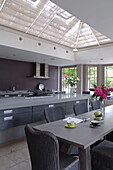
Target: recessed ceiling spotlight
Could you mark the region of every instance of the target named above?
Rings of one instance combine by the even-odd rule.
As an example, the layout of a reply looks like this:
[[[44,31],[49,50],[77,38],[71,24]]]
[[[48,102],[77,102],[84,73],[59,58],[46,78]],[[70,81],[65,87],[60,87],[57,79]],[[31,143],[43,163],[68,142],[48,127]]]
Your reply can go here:
[[[68,53],[68,51],[65,52]]]
[[[22,41],[24,39],[21,37],[19,37],[19,40]]]
[[[56,50],[56,47],[54,47],[54,50]]]
[[[103,60],[103,58],[100,58],[100,60]]]
[[[39,41],[38,45],[41,46],[41,43]]]

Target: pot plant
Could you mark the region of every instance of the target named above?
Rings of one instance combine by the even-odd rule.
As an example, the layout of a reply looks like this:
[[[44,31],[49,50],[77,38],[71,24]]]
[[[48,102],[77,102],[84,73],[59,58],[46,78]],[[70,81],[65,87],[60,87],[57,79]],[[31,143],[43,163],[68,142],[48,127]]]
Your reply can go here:
[[[113,88],[106,88],[104,85],[103,83],[101,86],[98,86],[94,85],[94,94],[92,96],[93,98],[97,98],[95,99],[100,101],[100,110],[103,118],[104,120],[105,114],[105,99],[108,98],[106,97],[110,95],[110,92],[113,92]]]
[[[65,76],[65,84],[66,86],[70,86],[71,88],[71,93],[75,92],[74,91],[75,85],[76,85],[79,80],[80,82],[80,79],[79,78],[74,76],[74,77]]]

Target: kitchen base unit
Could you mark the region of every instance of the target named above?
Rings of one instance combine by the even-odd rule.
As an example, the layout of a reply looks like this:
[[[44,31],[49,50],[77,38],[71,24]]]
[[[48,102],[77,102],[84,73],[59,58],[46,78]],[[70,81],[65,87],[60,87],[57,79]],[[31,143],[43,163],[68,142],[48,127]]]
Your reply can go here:
[[[87,102],[88,105],[89,101],[89,96],[86,95],[86,96],[79,95],[79,97],[71,96],[67,96],[64,94],[62,95],[58,95],[48,98],[45,97],[45,98],[25,99],[24,97],[16,98],[10,98],[0,99],[0,143],[2,143],[16,139],[20,138],[25,136],[24,131],[24,126],[27,124],[39,124],[46,123],[45,117],[44,116],[44,112],[45,108],[50,107],[60,106],[64,108],[65,114],[70,114],[74,113],[73,110],[73,105],[77,102]]]

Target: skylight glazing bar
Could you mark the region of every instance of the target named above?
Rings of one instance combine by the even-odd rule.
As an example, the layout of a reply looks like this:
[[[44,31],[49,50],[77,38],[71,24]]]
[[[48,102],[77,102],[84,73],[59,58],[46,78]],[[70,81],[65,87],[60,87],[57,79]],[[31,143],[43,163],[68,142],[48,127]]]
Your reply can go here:
[[[7,0],[3,0],[3,2],[0,8],[0,12],[1,12]]]
[[[74,23],[74,26],[72,26],[68,31],[67,29],[67,33],[66,31],[64,35],[57,43],[61,43],[59,42],[64,39],[66,37],[66,33],[67,35],[69,31],[72,30],[72,29],[75,25]],[[74,34],[69,34],[71,35],[67,38],[69,39],[69,37],[78,32],[78,28],[75,32],[72,33]],[[81,21],[79,20],[76,24],[79,22]],[[81,23],[79,23],[79,24],[80,24]]]
[[[29,30],[32,26],[37,20],[46,7],[48,5],[49,1],[49,0],[45,3],[45,5],[44,6],[39,13],[30,26],[27,30],[26,32],[27,34]]]
[[[60,7],[56,7],[56,9],[53,13],[52,15],[53,15],[51,19],[50,20],[43,29],[40,33],[39,35],[38,33],[39,38],[41,35],[51,22],[52,22],[56,15],[59,8]]]
[[[94,38],[99,46],[100,46],[99,42],[93,32],[90,26],[88,25],[89,28]]]
[[[113,43],[113,41],[108,38],[104,35],[92,28],[88,25],[84,23],[79,21],[79,19],[74,16],[58,6],[52,2],[48,0],[0,0],[0,25],[6,26],[19,31],[33,35],[38,37],[39,36],[42,38],[55,43],[69,47],[74,50],[74,47],[78,49],[87,48],[100,45],[106,45],[112,43]]]
[[[75,45],[76,43],[75,48],[76,50],[77,48],[78,42],[81,31],[82,25],[83,24],[80,20],[79,30],[76,41]]]

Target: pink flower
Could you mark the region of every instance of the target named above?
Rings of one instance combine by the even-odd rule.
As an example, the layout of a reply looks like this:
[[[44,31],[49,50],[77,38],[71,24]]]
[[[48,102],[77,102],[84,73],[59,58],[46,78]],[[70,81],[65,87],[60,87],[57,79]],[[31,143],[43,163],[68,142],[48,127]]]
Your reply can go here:
[[[99,97],[102,99],[106,99],[107,97],[108,96],[104,93]]]
[[[113,91],[113,88],[109,88],[109,91]]]
[[[109,88],[105,88],[101,90],[103,90],[103,93],[107,93],[109,90]]]
[[[63,77],[68,77],[68,75],[64,74]]]
[[[102,89],[102,86],[98,86],[97,88]]]
[[[103,93],[102,89],[98,88],[95,88],[94,92],[96,96],[97,95],[99,96],[103,95]]]

